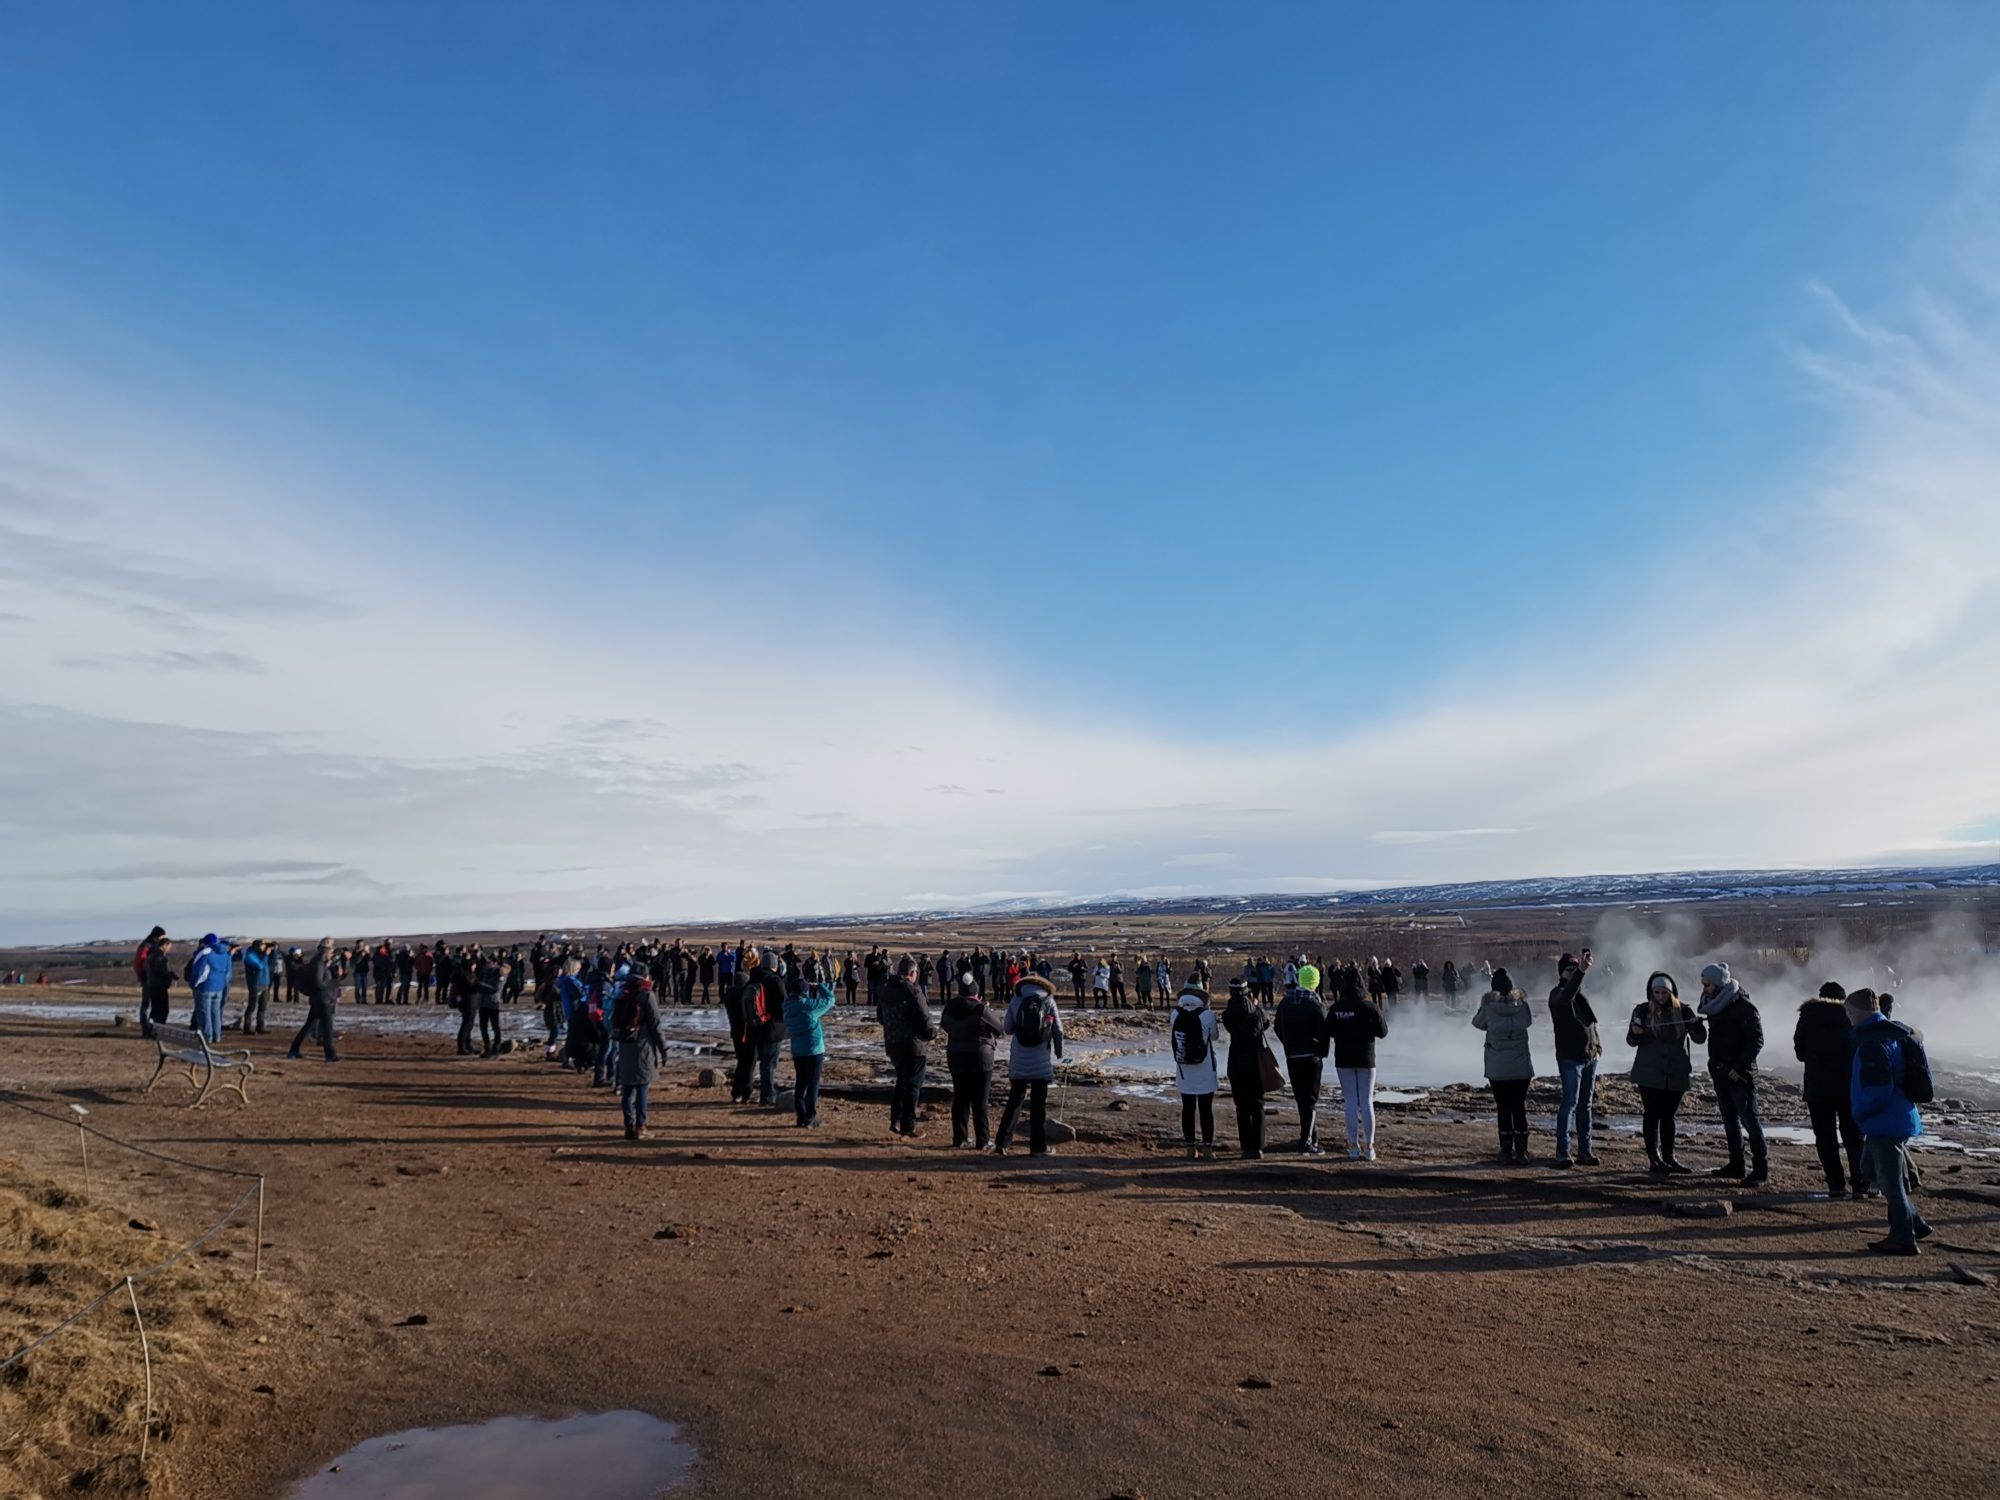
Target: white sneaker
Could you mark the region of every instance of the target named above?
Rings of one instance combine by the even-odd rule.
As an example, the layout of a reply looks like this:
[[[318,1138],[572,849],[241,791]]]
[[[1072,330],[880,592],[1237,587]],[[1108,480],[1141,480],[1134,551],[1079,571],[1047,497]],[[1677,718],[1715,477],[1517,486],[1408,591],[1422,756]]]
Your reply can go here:
[[[1364,1145],[1362,1149],[1362,1159],[1366,1161],[1372,1162],[1376,1160],[1376,1152],[1371,1142]]]

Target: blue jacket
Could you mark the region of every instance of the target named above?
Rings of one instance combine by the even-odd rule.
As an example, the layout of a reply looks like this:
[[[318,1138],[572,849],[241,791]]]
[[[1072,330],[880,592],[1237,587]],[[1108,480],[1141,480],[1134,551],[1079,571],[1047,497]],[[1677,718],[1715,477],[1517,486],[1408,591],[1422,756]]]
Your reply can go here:
[[[832,983],[820,982],[810,986],[805,993],[787,998],[783,1004],[783,1017],[789,1033],[791,1055],[795,1058],[825,1054],[826,1046],[821,1018],[836,1005]]]
[[[1904,1046],[1909,1034],[1888,1018],[1878,1015],[1854,1030],[1855,1051],[1851,1083],[1852,1109],[1864,1138],[1911,1139],[1923,1134],[1920,1112],[1902,1091],[1904,1075]]]
[[[232,968],[231,958],[226,947],[218,945],[198,949],[191,963],[189,974],[190,987],[196,995],[220,995],[226,993]]]
[[[247,948],[243,951],[242,962],[247,982],[261,987],[269,985],[271,974],[271,963],[270,956],[256,949]]]

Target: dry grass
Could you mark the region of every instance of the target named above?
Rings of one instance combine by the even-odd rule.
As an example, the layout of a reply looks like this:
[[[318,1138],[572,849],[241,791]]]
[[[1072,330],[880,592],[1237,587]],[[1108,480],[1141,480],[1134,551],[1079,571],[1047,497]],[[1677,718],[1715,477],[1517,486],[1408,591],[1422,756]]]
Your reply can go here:
[[[213,1366],[270,1303],[271,1290],[218,1257],[197,1252],[136,1285],[153,1361],[153,1415],[149,1455],[142,1472],[138,1456],[146,1407],[144,1374],[132,1306],[121,1285],[125,1276],[157,1263],[178,1248],[156,1230],[135,1226],[129,1212],[38,1176],[15,1160],[0,1158],[0,1359],[23,1346],[114,1285],[118,1293],[17,1365],[0,1372],[0,1495],[50,1500],[61,1494],[172,1496],[175,1449],[218,1425],[225,1389],[213,1379]]]

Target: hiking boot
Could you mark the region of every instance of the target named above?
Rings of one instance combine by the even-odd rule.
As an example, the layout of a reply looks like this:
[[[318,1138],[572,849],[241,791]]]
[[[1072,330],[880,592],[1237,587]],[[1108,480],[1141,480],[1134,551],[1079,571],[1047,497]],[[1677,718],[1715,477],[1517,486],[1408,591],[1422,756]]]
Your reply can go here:
[[[1567,1156],[1558,1156],[1552,1159],[1550,1165],[1557,1169],[1567,1170],[1572,1168],[1573,1164],[1572,1159]]]
[[[1664,1163],[1669,1173],[1675,1175],[1692,1175],[1695,1169],[1678,1161],[1675,1157],[1667,1157]]]
[[[1664,1161],[1656,1159],[1649,1164],[1648,1171],[1651,1175],[1660,1176],[1668,1176],[1671,1169]]]
[[[1587,1167],[1596,1167],[1601,1165],[1600,1160],[1590,1151],[1581,1151],[1576,1158],[1578,1164]]]
[[[1759,1163],[1743,1178],[1742,1185],[1746,1187],[1755,1187],[1763,1185],[1769,1182],[1770,1176],[1767,1163]]]
[[[1922,1254],[1914,1240],[1906,1241],[1888,1237],[1870,1244],[1868,1248],[1871,1253],[1907,1257],[1915,1257]]]
[[[1742,1179],[1746,1174],[1744,1163],[1739,1159],[1734,1159],[1721,1166],[1710,1169],[1708,1175],[1719,1178]]]

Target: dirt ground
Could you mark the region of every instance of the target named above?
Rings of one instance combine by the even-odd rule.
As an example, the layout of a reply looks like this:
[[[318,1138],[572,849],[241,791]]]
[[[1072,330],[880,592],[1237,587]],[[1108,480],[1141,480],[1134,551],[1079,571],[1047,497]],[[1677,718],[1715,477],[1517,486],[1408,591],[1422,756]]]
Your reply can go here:
[[[224,1096],[190,1112],[184,1083],[139,1098],[154,1052],[127,1029],[11,1018],[0,1025],[0,1086],[41,1109],[82,1101],[106,1133],[268,1177],[265,1272],[282,1290],[244,1320],[211,1370],[212,1407],[154,1450],[178,1497],[271,1496],[373,1434],[511,1413],[638,1407],[681,1423],[702,1454],[688,1494],[715,1496],[1462,1494],[1572,1496],[1985,1495],[2000,1479],[2000,1289],[1975,1282],[2000,1272],[2000,1162],[1930,1159],[1924,1209],[1939,1230],[1920,1261],[1881,1260],[1860,1253],[1883,1230],[1879,1203],[1821,1202],[1810,1148],[1777,1146],[1773,1191],[1749,1194],[1648,1178],[1630,1137],[1600,1147],[1604,1168],[1565,1174],[1490,1165],[1490,1124],[1385,1116],[1378,1164],[1292,1157],[1190,1164],[1170,1138],[1167,1107],[1073,1088],[1063,1110],[1081,1137],[1045,1163],[953,1152],[936,1103],[923,1140],[892,1140],[879,1102],[833,1096],[813,1133],[696,1084],[704,1060],[675,1058],[653,1100],[654,1140],[624,1142],[614,1096],[528,1052],[461,1060],[435,1039],[348,1034],[339,1065],[285,1062],[277,1027],[261,1038],[249,1109]],[[224,1190],[166,1171],[99,1184],[191,1222]],[[74,1132],[4,1119],[8,1152],[49,1173],[73,1173]],[[1668,1217],[1665,1199],[1731,1198],[1726,1219]],[[862,1091],[866,1065],[842,1063],[832,1081]]]

